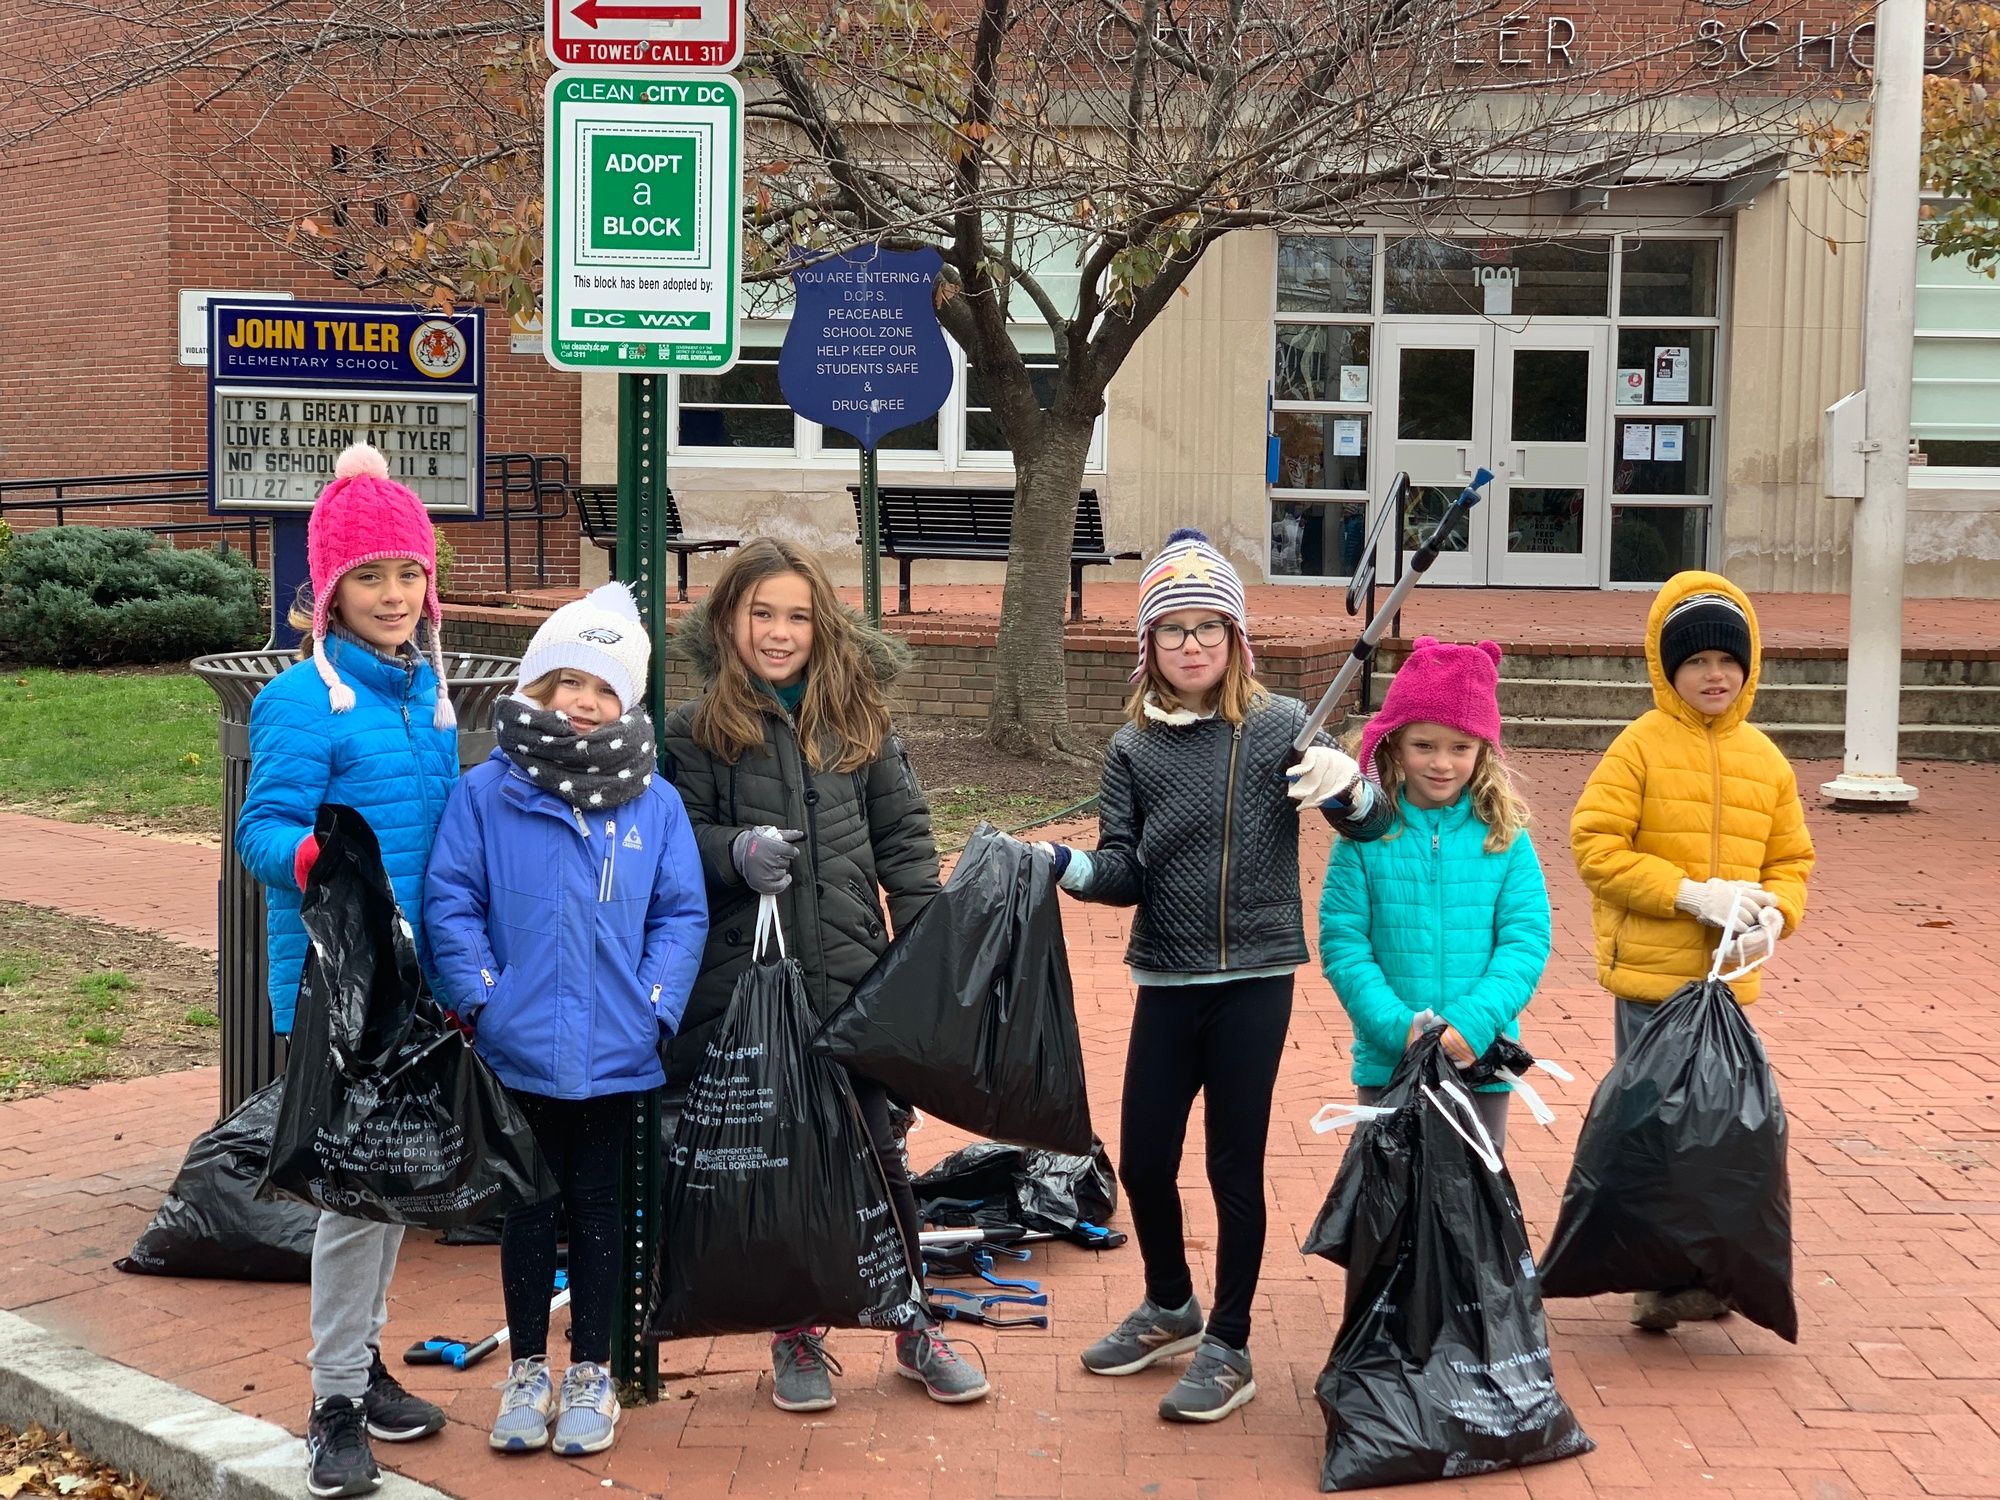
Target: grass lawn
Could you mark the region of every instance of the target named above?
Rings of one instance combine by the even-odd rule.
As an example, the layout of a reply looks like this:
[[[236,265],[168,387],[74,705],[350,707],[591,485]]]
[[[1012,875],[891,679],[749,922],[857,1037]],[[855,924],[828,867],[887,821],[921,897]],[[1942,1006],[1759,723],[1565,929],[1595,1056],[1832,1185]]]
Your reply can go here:
[[[220,838],[222,787],[217,732],[219,705],[214,693],[196,677],[183,673],[63,672],[12,667],[0,674],[0,806],[70,820]]]
[[[0,1100],[104,1079],[150,1075],[214,1062],[219,1037],[213,955],[146,934],[18,904],[0,903]]]

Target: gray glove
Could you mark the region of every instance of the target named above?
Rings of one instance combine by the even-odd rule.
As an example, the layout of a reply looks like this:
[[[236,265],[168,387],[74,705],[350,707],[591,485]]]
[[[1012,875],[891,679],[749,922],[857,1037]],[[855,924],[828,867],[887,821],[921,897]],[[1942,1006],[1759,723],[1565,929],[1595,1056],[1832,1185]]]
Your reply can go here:
[[[1761,909],[1775,904],[1775,898],[1757,883],[1712,878],[1704,882],[1682,880],[1675,902],[1676,908],[1696,917],[1703,924],[1718,928],[1727,927],[1734,909],[1738,930],[1748,927]]]
[[[762,825],[741,831],[732,842],[731,853],[734,864],[749,888],[761,895],[775,895],[787,889],[792,882],[791,866],[799,852],[798,846],[805,836],[801,830],[780,829],[770,825]]]

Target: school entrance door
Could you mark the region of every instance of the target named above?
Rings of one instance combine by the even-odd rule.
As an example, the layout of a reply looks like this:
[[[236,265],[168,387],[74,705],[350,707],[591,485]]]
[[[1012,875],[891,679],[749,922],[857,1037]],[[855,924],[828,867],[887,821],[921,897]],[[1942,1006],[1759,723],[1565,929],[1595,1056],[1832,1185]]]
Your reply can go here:
[[[1389,472],[1407,471],[1412,481],[1410,519],[1402,542],[1407,552],[1424,541],[1445,506],[1482,466],[1495,475],[1488,491],[1427,577],[1438,584],[1597,587],[1608,517],[1604,488],[1610,468],[1605,450],[1610,326],[1566,322],[1430,319],[1408,322],[1383,320],[1377,365],[1382,377],[1381,430],[1388,440]],[[1395,559],[1378,559],[1386,574]]]

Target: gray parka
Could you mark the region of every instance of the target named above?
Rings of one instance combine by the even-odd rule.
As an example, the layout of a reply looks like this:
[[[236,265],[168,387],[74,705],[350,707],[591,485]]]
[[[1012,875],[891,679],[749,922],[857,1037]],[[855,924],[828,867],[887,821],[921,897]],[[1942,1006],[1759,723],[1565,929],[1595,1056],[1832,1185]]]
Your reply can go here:
[[[750,962],[757,900],[735,867],[730,848],[739,831],[762,824],[805,831],[807,838],[793,867],[793,884],[779,899],[786,950],[799,961],[813,1005],[822,1018],[840,1004],[890,941],[880,897],[885,892],[895,931],[904,930],[939,889],[939,867],[928,806],[900,741],[892,733],[875,762],[852,772],[808,770],[792,719],[774,698],[768,704],[765,745],[730,766],[695,743],[692,702],[675,709],[660,726],[668,771],[686,806],[704,867],[711,920],[698,978],[666,1060],[670,1087],[685,1086],[699,1068],[707,1040],[723,1019],[736,980]],[[671,645],[709,683],[718,666],[703,604],[679,621]],[[862,627],[869,663],[885,688],[907,661],[907,648],[890,636]]]

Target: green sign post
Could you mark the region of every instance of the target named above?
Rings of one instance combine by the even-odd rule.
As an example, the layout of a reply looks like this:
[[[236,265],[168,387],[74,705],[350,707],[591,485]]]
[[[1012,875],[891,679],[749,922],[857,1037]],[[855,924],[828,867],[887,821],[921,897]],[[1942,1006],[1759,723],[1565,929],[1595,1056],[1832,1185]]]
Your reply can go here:
[[[665,715],[667,372],[722,373],[737,360],[737,288],[741,257],[742,91],[729,76],[641,76],[557,71],[545,90],[544,351],[549,363],[563,370],[619,370],[618,577],[631,584],[653,644],[648,700],[656,718]],[[614,1373],[627,1402],[655,1401],[659,1388],[658,1353],[644,1330],[662,1228],[660,1100],[653,1092],[636,1099],[625,1144],[621,1204],[623,1228],[622,1289],[613,1343]]]
[[[612,76],[558,72],[545,88],[546,231],[544,261],[545,355],[557,369],[721,373],[737,358],[737,286],[741,254],[742,92],[733,78]]]

